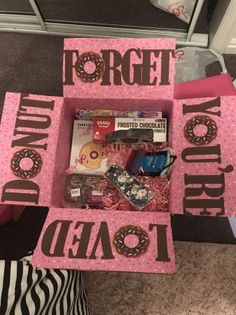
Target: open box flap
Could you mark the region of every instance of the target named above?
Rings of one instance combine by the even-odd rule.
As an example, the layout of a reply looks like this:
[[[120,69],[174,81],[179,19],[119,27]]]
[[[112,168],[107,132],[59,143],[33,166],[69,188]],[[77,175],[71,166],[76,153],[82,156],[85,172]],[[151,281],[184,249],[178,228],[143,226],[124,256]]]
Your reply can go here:
[[[111,99],[151,99],[172,100],[173,96],[175,59],[174,55],[175,43],[174,39],[153,38],[147,39],[131,39],[125,38],[119,39],[81,38],[73,39],[69,38],[64,40],[64,58],[63,69],[64,97],[69,98],[84,98],[99,99],[107,97]]]
[[[0,189],[1,203],[47,206],[51,206],[54,167],[56,156],[57,141],[63,101],[62,97],[43,96],[22,94],[18,93],[7,93],[5,99],[1,124],[0,144],[1,148],[0,164],[1,166]]]
[[[235,151],[236,145],[236,96],[221,97],[179,100],[174,102],[173,117],[173,133],[172,137],[173,149],[177,157],[172,170],[171,178],[170,201],[170,209],[171,213],[199,215],[215,215],[232,216],[236,215],[236,195],[235,191],[236,175],[236,155]]]
[[[61,208],[51,208],[49,212],[32,259],[32,264],[36,267],[68,269],[111,271],[141,272],[152,273],[175,273],[175,261],[172,236],[172,232],[170,222],[170,214],[162,212],[142,212],[122,211],[90,210],[69,209]],[[133,235],[138,234],[139,240]]]

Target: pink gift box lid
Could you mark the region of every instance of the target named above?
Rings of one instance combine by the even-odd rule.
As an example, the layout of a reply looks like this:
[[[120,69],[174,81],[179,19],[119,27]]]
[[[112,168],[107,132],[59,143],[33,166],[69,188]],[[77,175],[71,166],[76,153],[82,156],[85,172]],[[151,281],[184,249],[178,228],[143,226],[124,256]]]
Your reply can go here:
[[[125,38],[115,39],[107,38],[103,39],[99,38],[95,38],[91,39],[87,38],[69,38],[64,41],[63,79],[64,89],[64,97],[77,98],[104,99],[108,98],[113,99],[160,99],[172,100],[173,96],[174,79],[175,57],[174,58],[175,43],[174,39],[155,38],[143,39]],[[81,76],[85,73],[91,73],[95,72],[96,68],[101,74],[95,82],[84,82]],[[90,52],[99,55],[103,64],[102,70],[91,61],[87,61],[88,55],[83,55]],[[80,66],[79,70],[80,76],[77,75],[78,64]],[[77,61],[79,62],[76,66]]]
[[[171,134],[170,139],[174,154],[178,155],[171,174],[170,198],[169,209],[171,213],[201,215],[222,215],[231,216],[236,215],[235,205],[236,199],[234,191],[236,179],[235,172],[235,137],[236,97],[216,97],[223,93],[222,86],[209,90],[209,79],[176,87],[175,95],[184,98],[191,96],[183,91],[187,87],[194,97],[216,96],[209,98],[189,99],[174,101],[173,111],[170,115]],[[154,212],[90,210],[51,208],[41,234],[39,242],[33,258],[33,263],[36,267],[95,270],[124,271],[158,273],[174,273],[175,264],[172,235],[170,223],[170,213]],[[69,103],[93,100],[93,104],[102,99],[123,99],[123,104],[131,100],[132,108],[137,108],[135,100],[147,104],[150,99],[152,105],[159,101],[172,106],[174,79],[174,58],[175,40],[169,39],[87,39],[65,39],[63,68],[64,74],[64,96]],[[63,152],[69,152],[68,138],[61,136],[62,146],[59,142],[59,134],[70,125],[70,120],[61,123],[64,98],[59,97],[28,95],[13,93],[6,93],[0,137],[1,154],[0,163],[1,174],[0,181],[0,202],[7,204],[34,204],[52,207],[53,185],[65,170],[55,171],[55,160],[60,160]],[[114,244],[115,234],[123,227],[129,225],[140,227],[147,232],[150,243],[147,250],[141,256],[128,258],[118,252]],[[42,169],[36,176],[25,180],[16,176],[11,167],[13,156],[24,147],[36,150],[42,160]],[[195,145],[186,138],[184,131],[187,122],[191,121],[196,116],[207,116],[217,127],[216,137],[205,145]],[[103,76],[93,83],[84,83],[76,73],[75,66],[79,56],[89,52],[97,53],[104,63]],[[227,93],[235,92],[230,85],[229,76],[219,77],[228,88]],[[79,245],[86,246],[86,257],[77,257]],[[92,73],[94,65],[90,64],[85,70]],[[111,257],[104,257],[104,250]],[[201,125],[197,133],[205,129]],[[208,83],[201,89],[203,81]],[[63,167],[64,159],[58,165]],[[59,199],[62,190],[58,189]],[[133,248],[135,240],[131,241]]]

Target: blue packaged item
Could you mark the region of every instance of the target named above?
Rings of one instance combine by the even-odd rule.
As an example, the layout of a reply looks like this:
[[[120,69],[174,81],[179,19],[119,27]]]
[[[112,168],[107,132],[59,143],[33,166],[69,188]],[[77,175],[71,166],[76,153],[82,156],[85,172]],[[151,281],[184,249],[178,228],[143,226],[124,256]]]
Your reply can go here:
[[[143,150],[134,150],[131,155],[128,161],[127,168],[132,174],[137,174],[151,176],[168,176],[172,165],[177,157],[172,154],[172,150],[168,147],[166,150],[153,153],[154,152],[146,152]]]
[[[166,152],[161,152],[157,154],[155,154],[149,153],[145,155],[141,163],[140,167],[140,171],[144,173],[151,173],[160,174],[163,169],[165,168],[167,159],[167,155]]]

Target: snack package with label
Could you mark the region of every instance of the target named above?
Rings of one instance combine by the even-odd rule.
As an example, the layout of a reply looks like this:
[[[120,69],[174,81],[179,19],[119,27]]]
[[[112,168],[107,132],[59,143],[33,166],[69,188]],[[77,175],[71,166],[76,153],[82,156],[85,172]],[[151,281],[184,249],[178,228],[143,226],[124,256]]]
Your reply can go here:
[[[92,120],[75,120],[74,123],[72,143],[71,151],[70,166],[70,170],[81,173],[98,174],[103,174],[107,170],[106,161],[106,157],[103,149],[103,145],[93,141],[93,135]]]
[[[63,203],[64,207],[81,208],[89,208],[102,209],[104,208],[104,204],[102,200],[103,196],[103,191],[101,188],[104,184],[105,180],[103,176],[81,174],[75,173],[67,174],[65,191]]]
[[[149,142],[155,142],[162,143],[167,141],[167,118],[128,118],[94,117],[93,120],[93,137],[94,141],[99,142],[114,141],[123,142],[131,140],[136,143]]]

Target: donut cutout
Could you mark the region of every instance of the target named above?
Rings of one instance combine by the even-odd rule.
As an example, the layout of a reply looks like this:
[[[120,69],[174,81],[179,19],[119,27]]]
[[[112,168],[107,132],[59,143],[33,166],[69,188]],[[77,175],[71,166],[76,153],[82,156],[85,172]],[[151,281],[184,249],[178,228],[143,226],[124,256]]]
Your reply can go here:
[[[35,150],[26,148],[16,152],[11,160],[11,168],[15,176],[19,177],[23,179],[29,179],[34,177],[41,171],[42,165],[43,164],[41,156],[40,156]],[[21,165],[24,159],[30,159],[32,163],[30,164],[32,164],[29,169],[23,169]]]
[[[216,138],[218,129],[216,124],[215,121],[208,116],[196,116],[191,119],[188,120],[184,128],[184,133],[185,137],[191,144],[200,145],[206,145],[210,143]],[[199,126],[200,125],[204,125],[207,129],[207,131],[205,135],[199,136],[194,132],[195,127]]]
[[[83,82],[88,83],[92,83],[99,80],[102,76],[104,73],[105,69],[105,65],[104,61],[100,55],[92,52],[87,52],[89,53],[84,53],[79,56],[77,61],[76,64],[76,71],[77,75]],[[85,64],[89,62],[93,62],[95,66],[95,70],[91,73],[86,72],[85,68]]]
[[[114,244],[116,249],[119,254],[129,258],[134,258],[139,256],[145,253],[146,252],[150,242],[147,232],[140,227],[138,226],[129,225],[121,228],[115,233],[113,243]],[[128,247],[125,243],[125,238],[130,235],[133,235],[137,237],[138,241],[138,244],[134,247]]]

